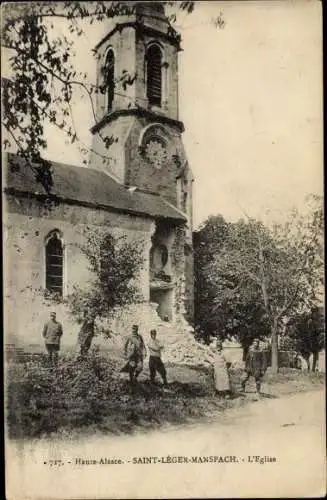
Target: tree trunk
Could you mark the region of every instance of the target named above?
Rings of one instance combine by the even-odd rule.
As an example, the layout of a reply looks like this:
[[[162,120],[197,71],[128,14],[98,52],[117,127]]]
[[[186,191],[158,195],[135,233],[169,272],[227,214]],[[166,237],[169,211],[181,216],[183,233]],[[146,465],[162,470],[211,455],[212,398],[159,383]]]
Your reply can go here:
[[[277,329],[277,325],[274,324],[272,327],[271,336],[271,361],[272,373],[277,375],[279,366],[278,365],[278,342]]]
[[[311,367],[312,372],[315,372],[316,370],[319,359],[319,352],[314,352],[313,354],[312,369]]]

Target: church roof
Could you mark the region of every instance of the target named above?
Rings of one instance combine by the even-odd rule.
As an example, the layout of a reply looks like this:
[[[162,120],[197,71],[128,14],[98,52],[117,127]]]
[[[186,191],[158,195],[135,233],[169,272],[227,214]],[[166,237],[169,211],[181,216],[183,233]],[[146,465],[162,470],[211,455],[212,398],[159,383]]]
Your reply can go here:
[[[183,213],[158,194],[137,190],[130,190],[120,184],[103,172],[86,167],[81,167],[51,162],[52,166],[53,186],[51,193],[51,197],[67,202],[122,212],[159,219],[169,219],[178,222],[186,222],[186,218]],[[35,173],[26,164],[25,160],[16,155],[8,154],[8,166],[3,181],[3,186],[6,191],[23,194],[30,196],[46,196],[44,188],[35,179]]]

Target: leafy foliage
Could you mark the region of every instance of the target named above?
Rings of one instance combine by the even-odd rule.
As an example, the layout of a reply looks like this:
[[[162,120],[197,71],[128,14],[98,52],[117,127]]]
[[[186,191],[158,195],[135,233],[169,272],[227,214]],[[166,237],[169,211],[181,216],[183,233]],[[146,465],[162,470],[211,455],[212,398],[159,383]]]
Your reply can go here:
[[[88,357],[81,362],[69,354],[61,357],[57,369],[51,369],[46,358],[28,359],[20,363],[13,362],[9,364],[7,376],[8,381],[6,406],[9,435],[14,438],[41,436],[60,431],[71,434],[72,430],[97,428],[112,433],[128,432],[139,426],[151,426],[167,422],[177,423],[185,421],[188,417],[203,414],[206,408],[203,404],[211,393],[210,378],[205,370],[201,373],[196,372],[192,378],[201,379],[201,385],[192,381],[188,383],[173,382],[170,386],[171,390],[169,394],[164,394],[162,390],[147,382],[141,384],[137,393],[131,394],[128,380],[116,377],[121,365],[99,354],[98,350],[93,348]]]
[[[239,339],[243,342],[247,336],[270,333],[272,341],[272,360],[274,369],[277,369],[277,334],[286,318],[305,310],[317,303],[323,280],[323,220],[322,203],[319,197],[311,196],[302,214],[294,210],[284,224],[276,224],[271,228],[256,220],[249,218],[233,223],[228,223],[220,216],[208,220],[196,236],[195,240],[196,264],[196,282],[199,306],[197,313],[197,321],[204,330],[217,330],[220,335],[227,336],[233,332],[239,332]]]
[[[195,260],[195,282],[196,300],[195,321],[204,338],[208,338],[210,334],[218,334],[222,339],[229,338],[236,338],[246,350],[256,336],[265,337],[267,333],[267,324],[264,310],[257,290],[249,285],[248,279],[239,275],[233,266],[229,266],[227,261],[223,271],[216,268],[217,258],[226,249],[226,245],[232,243],[234,225],[225,221],[221,215],[210,217],[196,234],[194,238]]]
[[[9,135],[5,142],[6,147],[15,144],[19,154],[24,157],[29,168],[34,171],[37,180],[49,194],[53,183],[51,164],[42,158],[42,151],[48,146],[43,129],[46,120],[65,133],[71,143],[78,143],[80,151],[85,158],[91,149],[82,142],[76,130],[72,107],[74,92],[77,88],[86,94],[96,121],[93,99],[96,93],[108,91],[106,80],[98,87],[88,82],[86,74],[76,71],[73,62],[74,52],[74,39],[84,36],[88,25],[121,15],[128,15],[135,12],[135,2],[121,2],[116,0],[84,2],[79,1],[19,3],[13,8],[12,3],[5,4],[2,14],[2,45],[10,50],[11,56],[10,60],[14,76],[5,82],[3,124]],[[135,85],[137,74],[130,74],[124,69],[121,74],[115,76],[115,94],[119,94],[129,86]],[[195,2],[190,1],[162,3],[168,6],[189,13],[194,10]],[[64,34],[56,35],[56,25],[59,20],[63,20],[68,24]],[[108,150],[118,138],[103,136],[97,132]],[[103,164],[110,164],[111,156],[92,151],[102,157]],[[170,36],[179,36],[171,24],[169,28]],[[171,15],[171,22],[176,21],[176,15]]]
[[[143,300],[136,282],[143,263],[143,249],[142,242],[128,240],[126,236],[115,236],[103,228],[87,228],[85,232],[85,243],[79,247],[87,259],[93,277],[86,287],[75,285],[75,291],[69,296],[68,304],[72,315],[81,322],[85,311],[93,317],[109,317],[115,308]]]
[[[158,427],[167,423],[187,423],[192,418],[212,417],[212,412],[245,404],[246,398],[238,398],[223,401],[213,395],[212,385],[214,381],[208,370],[192,369],[186,366],[168,365],[167,369],[171,379],[176,381],[169,384],[169,391],[165,392],[159,387],[155,387],[147,381],[141,381],[136,392],[131,394],[127,379],[119,379],[117,375],[120,365],[104,356],[100,355],[96,349],[92,349],[88,358],[81,362],[68,354],[61,357],[57,368],[51,369],[45,356],[27,358],[19,363],[11,361],[7,366],[6,409],[6,419],[9,438],[25,438],[47,436],[54,434],[71,438],[86,432],[91,433],[98,432],[116,434],[132,432],[137,429]],[[269,389],[279,395],[300,391],[304,391],[322,387],[324,383],[324,374],[312,374],[308,375],[286,370],[276,376],[266,375],[265,383]],[[237,393],[243,373],[242,369],[230,371],[232,386]]]
[[[99,421],[102,417],[106,401],[117,388],[118,381],[113,378],[114,365],[107,360],[100,358],[97,351],[93,350],[88,358],[82,362],[78,362],[71,356],[66,357],[65,361],[60,363],[56,370],[51,370],[45,358],[27,360],[23,363],[10,363],[8,374],[8,398],[7,403],[9,432],[13,437],[36,436],[42,433],[46,434],[58,430],[61,426],[74,427],[86,426]]]
[[[325,346],[324,318],[322,312],[317,308],[312,308],[311,311],[296,315],[288,322],[288,331],[289,337],[292,342],[295,349],[306,359],[308,359],[310,355],[319,353]]]
[[[46,146],[46,142],[43,136],[44,131],[42,118],[51,111],[51,96],[49,92],[49,74],[39,70],[40,60],[49,58],[48,53],[41,55],[43,41],[47,36],[47,30],[36,17],[27,18],[15,23],[9,24],[8,31],[5,31],[5,38],[10,48],[16,51],[17,56],[11,58],[12,66],[15,78],[6,80],[4,92],[5,96],[4,103],[3,124],[29,166],[34,169],[37,181],[41,181],[46,191],[50,191],[52,184],[51,165],[41,158],[40,150]],[[39,166],[32,166],[33,162]],[[29,54],[28,59],[25,54]]]

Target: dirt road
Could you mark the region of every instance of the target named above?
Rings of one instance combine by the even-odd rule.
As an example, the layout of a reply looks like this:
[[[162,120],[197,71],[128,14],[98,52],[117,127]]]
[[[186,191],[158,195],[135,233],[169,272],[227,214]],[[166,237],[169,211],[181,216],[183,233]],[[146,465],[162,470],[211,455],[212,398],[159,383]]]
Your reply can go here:
[[[118,498],[273,497],[320,496],[325,493],[326,480],[324,404],[323,390],[276,399],[263,399],[242,408],[228,411],[215,417],[210,423],[193,425],[189,427],[167,429],[135,436],[110,437],[106,436],[96,436],[83,442],[59,441],[55,443],[43,440],[16,445],[7,450],[7,480],[10,484],[7,499],[30,498],[62,499],[77,498]],[[113,459],[123,463],[109,464]],[[87,464],[82,461],[97,461]]]

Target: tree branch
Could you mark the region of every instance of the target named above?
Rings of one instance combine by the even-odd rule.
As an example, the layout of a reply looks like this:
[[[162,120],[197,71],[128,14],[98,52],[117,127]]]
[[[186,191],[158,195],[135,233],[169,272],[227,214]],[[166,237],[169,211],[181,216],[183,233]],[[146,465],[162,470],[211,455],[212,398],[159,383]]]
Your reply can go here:
[[[8,125],[5,123],[3,123],[3,125],[9,133],[20,150],[24,151],[21,145],[15,136],[9,125]],[[27,162],[28,167],[30,168],[34,175],[37,171],[30,162]]]
[[[83,19],[91,17],[108,16],[113,18],[114,17],[122,14],[122,10],[124,6],[125,11],[130,13],[134,12],[134,7],[128,7],[121,2],[113,1],[108,2],[88,2],[88,7],[93,4],[95,9],[92,11],[85,7],[83,7],[76,5],[80,2],[45,2],[40,3],[36,2],[31,4],[28,2],[19,4],[15,9],[9,6],[3,10],[3,19],[7,18],[11,22],[16,22],[24,19],[28,16],[34,16],[38,18],[64,18],[68,20]],[[79,12],[76,11],[78,6],[79,8]]]

